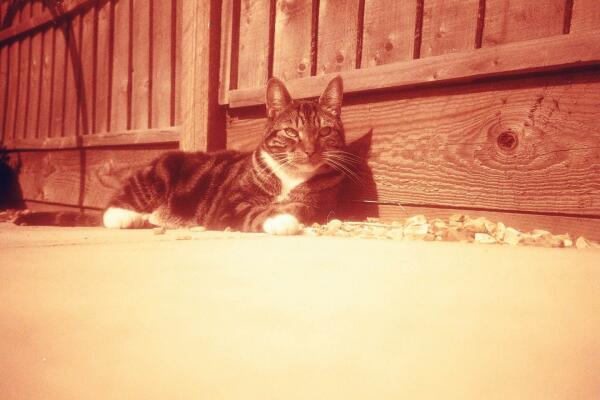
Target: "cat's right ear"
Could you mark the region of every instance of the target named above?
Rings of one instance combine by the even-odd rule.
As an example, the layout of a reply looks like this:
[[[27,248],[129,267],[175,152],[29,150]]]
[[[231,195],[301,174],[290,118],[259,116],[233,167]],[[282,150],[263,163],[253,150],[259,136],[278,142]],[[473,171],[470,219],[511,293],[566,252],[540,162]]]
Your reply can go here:
[[[269,119],[273,119],[289,106],[293,101],[288,91],[283,82],[278,79],[273,77],[267,82],[266,95],[266,101],[267,115]]]

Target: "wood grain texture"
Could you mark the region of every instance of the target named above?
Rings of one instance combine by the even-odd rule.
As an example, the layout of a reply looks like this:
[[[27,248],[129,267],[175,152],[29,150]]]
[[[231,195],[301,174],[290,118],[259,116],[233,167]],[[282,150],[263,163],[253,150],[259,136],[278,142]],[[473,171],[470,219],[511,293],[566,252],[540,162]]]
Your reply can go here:
[[[15,137],[22,138],[26,138],[26,126],[27,116],[29,109],[30,67],[31,40],[28,36],[19,41],[19,68],[18,97],[16,114],[15,119]]]
[[[112,61],[111,52],[110,32],[111,22],[111,2],[104,2],[106,3],[96,5],[95,9],[97,22],[97,36],[96,43],[97,48],[96,55],[96,79],[94,80],[95,104],[94,133],[104,133],[108,132],[110,124],[111,100],[112,77],[111,72],[111,65]]]
[[[600,216],[600,123],[597,111],[600,104],[600,76],[597,72],[575,73],[481,83],[461,87],[433,88],[378,95],[365,95],[343,109],[343,118],[349,139],[373,130],[372,155],[369,162],[377,184],[377,193],[369,193],[370,199],[440,207],[444,206],[558,214]],[[250,149],[257,145],[265,122],[260,114],[237,114],[232,109],[228,127],[228,148]]]
[[[42,31],[41,67],[40,90],[39,94],[40,98],[38,121],[38,138],[46,138],[50,136],[51,107],[52,99],[54,95],[52,86],[53,54],[53,47],[54,31],[51,27]]]
[[[233,33],[232,29],[233,11],[233,0],[222,0],[221,18],[220,61],[219,86],[219,104],[228,104],[228,95],[230,87],[231,64],[232,54],[232,37]],[[181,45],[177,47],[181,49]]]
[[[395,0],[365,0],[365,6],[362,60],[361,64],[363,68],[400,61],[413,59],[416,10],[416,0],[404,1],[400,2]]]
[[[111,26],[113,30],[112,37],[112,78],[111,99],[110,124],[109,131],[118,131],[127,130],[130,125],[130,101],[129,97],[130,81],[129,71],[130,63],[129,53],[130,21],[130,0],[118,0],[113,3],[114,20]]]
[[[6,114],[3,127],[4,131],[4,140],[15,138],[14,128],[17,105],[19,81],[19,42],[16,41],[8,45],[8,62],[7,99]]]
[[[82,150],[75,149],[71,150],[26,152],[18,153],[22,163],[20,182],[24,199],[45,203],[56,203],[75,206],[105,207],[115,189],[113,185],[118,183],[121,173],[126,172],[131,168],[148,162],[167,150],[175,149],[175,145],[157,145],[139,147],[135,149],[119,148],[109,148]]]
[[[485,19],[482,46],[493,46],[498,44],[545,37],[562,34],[564,25],[565,0],[548,0],[526,1],[504,0],[486,0]]]
[[[420,54],[422,58],[438,55],[457,52],[474,49],[475,45],[479,0],[425,0],[423,12],[422,39],[422,44]]]
[[[152,41],[150,38],[151,30],[150,23],[151,13],[150,2],[147,0],[133,0],[132,5],[135,15],[132,19],[132,83],[132,118],[131,125],[132,129],[143,129],[149,127],[150,109],[150,62],[151,52],[150,48]]]
[[[241,13],[240,22],[238,70],[238,88],[246,88],[264,85],[268,78],[268,60],[269,38],[269,18],[270,10],[269,8],[270,0],[241,0]]]
[[[81,63],[78,47],[80,27],[81,25],[81,16],[76,15],[65,25],[67,30],[62,32],[67,36],[66,46],[67,59],[65,67],[66,71],[66,76],[64,112],[64,118],[62,136],[77,136],[79,127],[78,123],[79,111],[79,95],[78,90],[80,67]]]
[[[164,128],[172,125],[171,104],[172,78],[172,57],[171,50],[174,45],[172,31],[172,6],[171,1],[154,1],[152,9],[152,84],[151,128]]]
[[[26,137],[39,137],[39,120],[38,122],[40,99],[41,95],[40,90],[41,86],[42,56],[42,32],[38,32],[31,37],[31,49],[29,73],[29,89],[28,102],[29,110],[27,114],[26,133]]]
[[[7,115],[6,114],[8,107],[8,99],[9,59],[8,60],[9,46],[1,46],[0,49],[0,146],[4,142],[6,134],[5,125]]]
[[[273,75],[285,81],[292,79],[310,76],[311,66],[311,30],[312,2],[309,0],[277,0],[275,33]]]
[[[319,9],[318,45],[317,58],[317,74],[335,73],[341,71],[354,69],[356,65],[357,45],[357,36],[359,0],[351,0],[342,2],[336,1],[321,1]]]
[[[66,77],[68,66],[67,62],[68,60],[67,45],[68,37],[65,33],[67,22],[63,22],[59,26],[52,28],[53,32],[53,59],[52,86],[51,121],[50,133],[49,137],[58,137],[63,136],[64,129],[65,103],[66,97],[65,93],[66,87]]]
[[[571,24],[571,32],[592,31],[596,31],[600,30],[600,4],[595,0],[574,0]]]
[[[94,81],[98,78],[94,75],[95,69],[95,39],[94,24],[95,12],[93,8],[87,8],[80,17],[81,21],[80,30],[77,41],[77,52],[79,56],[77,79],[78,79],[78,89],[79,93],[78,100],[78,122],[79,126],[78,130],[79,134],[87,135],[93,133],[94,109]]]
[[[478,49],[471,52],[452,53],[441,56],[382,65],[363,70],[344,71],[340,73],[344,80],[344,92],[348,93],[389,88],[408,88],[452,82],[465,82],[485,78],[565,69],[580,66],[600,64],[600,43],[595,32],[563,35]],[[318,96],[333,75],[297,79],[286,82],[287,87],[294,91],[298,97],[306,98]],[[234,90],[229,93],[229,107],[237,107],[264,104],[264,87],[249,89]]]

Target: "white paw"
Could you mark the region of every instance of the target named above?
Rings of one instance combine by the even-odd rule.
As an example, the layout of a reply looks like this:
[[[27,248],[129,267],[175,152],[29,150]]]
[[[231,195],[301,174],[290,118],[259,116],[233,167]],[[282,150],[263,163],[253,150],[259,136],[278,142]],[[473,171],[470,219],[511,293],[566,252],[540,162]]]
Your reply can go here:
[[[263,228],[264,232],[275,235],[293,235],[298,233],[300,229],[300,224],[297,218],[293,215],[285,213],[287,214],[279,214],[269,218],[263,223]]]
[[[148,219],[148,214],[143,214],[133,211],[115,207],[110,207],[103,213],[103,223],[106,228],[117,229],[138,228],[143,227]]]

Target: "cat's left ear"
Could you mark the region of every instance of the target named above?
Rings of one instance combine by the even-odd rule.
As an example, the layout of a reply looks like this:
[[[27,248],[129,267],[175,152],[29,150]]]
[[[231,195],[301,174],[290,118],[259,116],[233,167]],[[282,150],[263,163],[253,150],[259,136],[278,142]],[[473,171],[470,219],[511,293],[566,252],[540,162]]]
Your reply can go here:
[[[341,76],[337,76],[331,80],[322,94],[319,99],[319,104],[324,108],[336,116],[339,116],[341,113],[341,107],[343,95],[343,82]]]
[[[266,95],[266,99],[267,115],[269,119],[274,119],[277,115],[290,106],[293,100],[283,82],[278,79],[273,77],[267,82]]]

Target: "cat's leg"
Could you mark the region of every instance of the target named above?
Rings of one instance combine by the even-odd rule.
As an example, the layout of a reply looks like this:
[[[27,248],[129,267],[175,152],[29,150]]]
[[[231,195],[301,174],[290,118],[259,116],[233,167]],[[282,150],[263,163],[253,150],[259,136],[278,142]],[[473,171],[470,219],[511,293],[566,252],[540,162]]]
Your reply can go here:
[[[151,214],[141,213],[127,209],[118,207],[108,207],[103,214],[103,223],[106,228],[117,229],[127,229],[142,228],[151,226],[150,222]]]
[[[294,235],[300,232],[302,222],[309,222],[313,220],[316,211],[311,207],[299,202],[294,202],[285,204],[275,204],[259,207],[255,206],[250,209],[246,215],[242,230],[248,231],[261,232],[276,235]]]
[[[300,223],[297,217],[292,214],[288,213],[280,213],[267,218],[263,223],[262,226],[264,232],[275,235],[294,235],[300,232]]]

